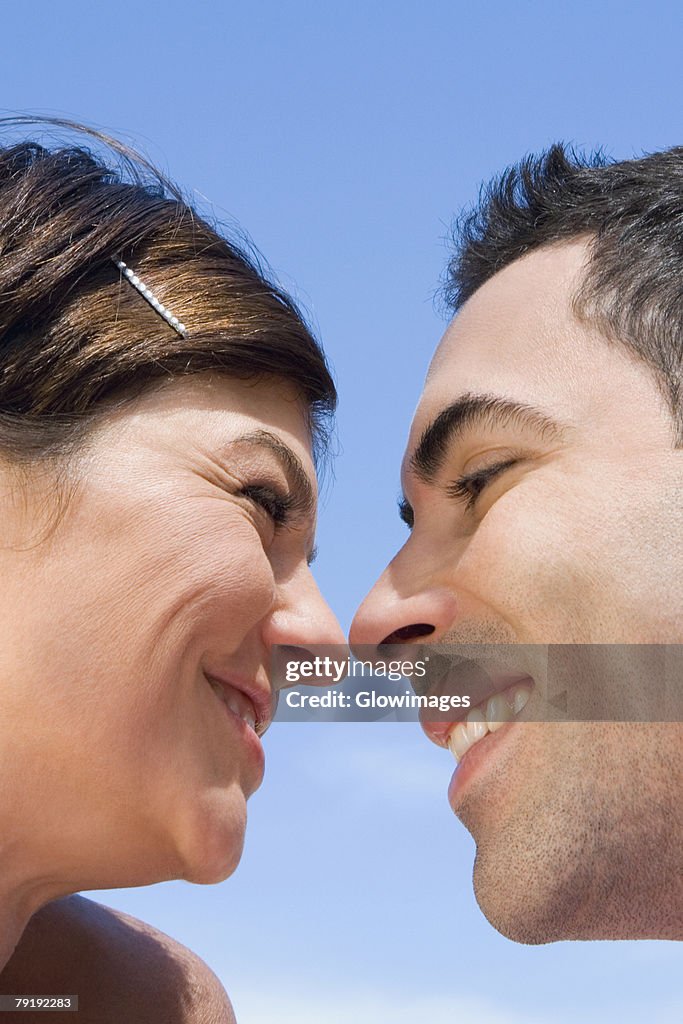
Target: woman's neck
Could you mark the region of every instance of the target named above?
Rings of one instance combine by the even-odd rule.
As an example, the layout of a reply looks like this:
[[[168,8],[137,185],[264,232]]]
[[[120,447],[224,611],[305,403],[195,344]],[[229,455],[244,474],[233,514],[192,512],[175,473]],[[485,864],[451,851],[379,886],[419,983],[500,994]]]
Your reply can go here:
[[[27,876],[23,862],[20,869],[10,845],[0,842],[0,972],[5,967],[31,918],[40,907],[64,894],[64,890],[56,886],[53,881],[45,878]]]
[[[27,912],[9,901],[2,901],[0,905],[0,972],[2,971],[11,957],[32,915],[39,908],[35,907],[32,911]]]

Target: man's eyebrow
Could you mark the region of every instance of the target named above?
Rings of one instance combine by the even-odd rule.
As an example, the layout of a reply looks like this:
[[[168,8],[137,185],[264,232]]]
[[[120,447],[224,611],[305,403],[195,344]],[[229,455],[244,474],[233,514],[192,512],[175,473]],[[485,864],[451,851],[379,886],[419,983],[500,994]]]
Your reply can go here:
[[[476,426],[504,426],[521,427],[536,434],[542,441],[559,440],[566,435],[566,426],[555,420],[540,409],[505,397],[488,394],[466,393],[441,411],[424,430],[410,460],[410,468],[425,483],[432,482],[442,463],[449,447],[469,428]]]
[[[226,444],[223,450],[228,453],[237,445],[248,445],[263,448],[273,453],[280,464],[288,480],[291,494],[293,511],[297,517],[315,517],[317,502],[314,490],[309,477],[299,457],[279,436],[262,428],[239,436]]]

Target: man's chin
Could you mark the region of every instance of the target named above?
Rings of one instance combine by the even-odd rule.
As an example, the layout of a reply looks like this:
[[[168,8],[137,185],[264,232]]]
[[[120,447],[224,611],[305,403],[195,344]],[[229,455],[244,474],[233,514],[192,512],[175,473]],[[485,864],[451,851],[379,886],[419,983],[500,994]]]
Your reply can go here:
[[[491,926],[506,938],[514,942],[527,945],[539,945],[561,940],[564,936],[552,933],[545,921],[542,926],[529,903],[520,907],[509,892],[505,892],[499,887],[478,881],[477,866],[475,862],[473,881],[475,898],[480,909]]]
[[[582,927],[584,903],[577,890],[570,885],[564,887],[540,884],[539,875],[531,871],[520,871],[520,866],[512,860],[506,860],[504,868],[501,864],[493,865],[478,853],[475,862],[473,876],[474,894],[480,909],[492,927],[509,940],[526,945],[538,945],[561,941],[613,937],[606,935],[590,934],[591,929]]]
[[[457,792],[454,811],[476,841],[474,886],[477,903],[492,926],[510,940],[531,945],[570,940],[677,939],[683,938],[683,880],[680,856],[682,828],[680,802],[683,767],[680,723],[530,723],[519,743],[510,741]],[[627,757],[630,771],[623,769]]]
[[[670,911],[650,913],[651,904],[644,907],[639,899],[629,899],[629,887],[623,884],[591,884],[594,880],[578,874],[562,883],[559,877],[551,880],[543,872],[523,871],[512,860],[506,860],[504,872],[499,864],[493,865],[477,853],[473,876],[474,891],[478,906],[492,927],[509,940],[526,945],[539,945],[562,941],[577,941],[658,939],[683,940],[683,927],[678,910],[680,906],[680,882],[678,896],[671,887],[672,898]]]
[[[542,945],[567,939],[567,935],[555,933],[545,925],[542,927],[534,921],[528,913],[515,913],[494,901],[487,900],[478,890],[475,884],[475,896],[480,909],[491,926],[504,937],[516,943],[527,945]]]

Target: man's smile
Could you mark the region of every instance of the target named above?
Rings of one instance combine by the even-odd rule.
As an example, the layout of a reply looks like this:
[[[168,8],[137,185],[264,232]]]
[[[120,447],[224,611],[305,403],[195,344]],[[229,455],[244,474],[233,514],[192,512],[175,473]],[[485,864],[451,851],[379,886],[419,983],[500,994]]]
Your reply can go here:
[[[491,733],[495,733],[507,723],[511,722],[522,712],[528,701],[533,688],[533,681],[528,679],[510,686],[505,690],[494,694],[482,705],[476,706],[469,711],[464,722],[457,723],[451,727],[446,737],[447,744],[458,765],[472,747]]]

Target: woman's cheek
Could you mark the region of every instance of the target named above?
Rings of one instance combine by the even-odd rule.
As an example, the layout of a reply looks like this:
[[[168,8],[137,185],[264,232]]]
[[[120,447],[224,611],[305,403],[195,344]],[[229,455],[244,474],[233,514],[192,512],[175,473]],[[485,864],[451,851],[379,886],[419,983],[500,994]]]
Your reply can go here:
[[[268,539],[261,536],[253,524],[243,517],[238,517],[230,525],[221,524],[221,530],[206,528],[200,535],[195,546],[195,560],[191,571],[197,572],[197,592],[204,590],[207,598],[215,606],[218,613],[229,617],[227,621],[250,628],[268,614],[275,600],[275,588],[272,568],[265,546]]]
[[[239,631],[250,628],[269,611],[274,599],[273,575],[264,545],[267,541],[243,511],[224,502],[210,501],[201,506],[190,502],[176,509],[163,528],[152,519],[147,523],[146,536],[133,546],[134,557],[130,560],[131,586],[119,589],[128,591],[128,599],[145,622],[160,624],[164,620],[199,624],[207,619],[219,619],[223,630],[230,626]]]

